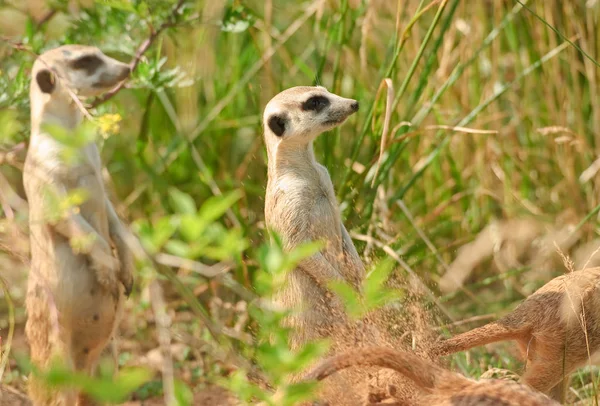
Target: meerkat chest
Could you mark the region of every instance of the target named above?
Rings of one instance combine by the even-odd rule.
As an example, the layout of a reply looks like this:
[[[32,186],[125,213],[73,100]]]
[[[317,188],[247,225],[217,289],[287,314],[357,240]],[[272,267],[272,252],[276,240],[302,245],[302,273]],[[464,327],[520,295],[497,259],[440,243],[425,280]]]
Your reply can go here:
[[[309,176],[305,174],[291,173],[280,177],[268,190],[266,204],[267,208],[266,213],[267,225],[282,235],[285,240],[296,242],[314,240],[323,240],[327,241],[329,249],[336,251],[335,247],[341,248],[341,226],[339,210],[335,199],[333,187],[328,176],[324,179],[319,171],[315,171]]]

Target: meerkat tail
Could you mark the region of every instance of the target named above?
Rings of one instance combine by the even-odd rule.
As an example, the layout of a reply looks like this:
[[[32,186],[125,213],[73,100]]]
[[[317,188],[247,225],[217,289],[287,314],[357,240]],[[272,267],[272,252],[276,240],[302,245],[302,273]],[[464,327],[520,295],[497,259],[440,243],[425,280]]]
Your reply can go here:
[[[506,325],[501,321],[497,321],[458,335],[443,341],[434,348],[435,355],[446,355],[467,350],[471,348],[488,344],[500,341],[517,339],[524,335],[528,329],[527,327],[511,327]]]
[[[413,381],[422,388],[428,390],[433,390],[440,382],[444,381],[449,377],[456,377],[454,374],[430,362],[425,360],[414,354],[383,347],[372,347],[346,352],[332,357],[324,361],[306,376],[306,380],[322,380],[331,375],[343,369],[353,366],[364,366],[362,367],[375,366],[392,369],[402,374]]]

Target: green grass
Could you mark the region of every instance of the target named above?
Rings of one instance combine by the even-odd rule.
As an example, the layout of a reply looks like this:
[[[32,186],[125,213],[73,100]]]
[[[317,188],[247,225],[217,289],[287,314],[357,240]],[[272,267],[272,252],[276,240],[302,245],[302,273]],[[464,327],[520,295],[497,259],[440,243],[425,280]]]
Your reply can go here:
[[[198,206],[213,196],[240,190],[241,198],[219,222],[227,228],[237,228],[250,247],[233,255],[232,280],[209,283],[197,274],[178,272],[185,285],[177,287],[183,299],[178,310],[204,312],[213,295],[234,303],[240,297],[227,286],[253,288],[251,281],[257,269],[257,249],[265,239],[263,208],[266,179],[266,156],[261,137],[261,109],[276,92],[293,85],[322,84],[333,92],[360,100],[361,111],[340,129],[319,138],[315,146],[318,159],[328,167],[339,198],[347,228],[358,235],[367,235],[396,251],[437,297],[437,281],[461,244],[469,241],[494,218],[535,217],[549,224],[568,210],[573,210],[586,241],[598,235],[599,175],[582,184],[578,176],[596,160],[600,143],[599,2],[549,0],[545,2],[507,1],[490,2],[349,0],[329,1],[323,10],[310,9],[316,2],[236,0],[221,2],[191,2],[184,12],[185,25],[165,31],[150,49],[135,75],[135,89],[126,89],[98,109],[97,114],[116,113],[123,117],[120,132],[104,141],[103,158],[110,173],[119,208],[130,224],[142,219],[152,222],[175,213],[168,197],[171,186],[191,196]],[[0,33],[36,53],[65,42],[94,43],[121,60],[129,60],[152,26],[158,26],[173,5],[168,2],[146,1],[149,14],[108,8],[101,0],[73,15],[58,1],[59,13],[37,29],[19,2],[0,2]],[[28,138],[27,72],[33,60],[32,54],[0,41],[0,124],[7,130],[0,143],[4,150]],[[458,320],[481,314],[507,312],[518,300],[519,269],[497,278],[487,263],[465,293],[441,297],[442,310]],[[465,374],[478,377],[488,364],[519,369],[520,365],[504,346],[489,356],[483,348],[452,358],[452,365]],[[377,177],[373,180],[378,160],[386,106],[385,90],[375,99],[380,82],[389,77],[394,87],[389,136]],[[18,164],[0,169],[17,193],[22,193]],[[238,33],[218,29],[222,20],[250,23]],[[147,268],[138,279],[140,289],[157,275]],[[5,221],[25,231],[25,218],[18,215]],[[377,246],[368,252],[367,261],[387,256]],[[572,378],[577,389],[590,382],[589,374]],[[474,134],[446,129],[455,126],[488,131]],[[23,306],[21,290],[13,288],[17,306]],[[179,72],[168,72],[177,66],[185,79],[173,84]],[[398,265],[395,276],[404,279],[407,272]],[[588,402],[594,391],[579,391]],[[434,322],[446,325],[448,318],[440,315]],[[400,200],[407,206],[409,216],[396,204]],[[187,332],[200,336],[201,325]],[[367,245],[356,239],[361,254]],[[8,314],[0,304],[0,314]]]

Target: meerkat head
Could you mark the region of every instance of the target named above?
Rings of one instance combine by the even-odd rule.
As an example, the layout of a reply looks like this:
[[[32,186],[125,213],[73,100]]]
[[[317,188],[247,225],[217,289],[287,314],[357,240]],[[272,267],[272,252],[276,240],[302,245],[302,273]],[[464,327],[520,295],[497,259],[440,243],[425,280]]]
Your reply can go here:
[[[36,130],[40,124],[52,122],[72,129],[81,121],[81,111],[75,108],[74,96],[82,99],[99,95],[111,89],[128,77],[130,70],[129,65],[118,61],[105,55],[96,47],[77,45],[66,45],[48,51],[39,56],[34,63],[32,70],[32,78],[30,90],[32,129]]]
[[[267,145],[274,143],[301,144],[307,143],[315,139],[319,134],[332,129],[343,123],[348,117],[359,109],[359,105],[356,100],[344,98],[329,92],[323,87],[294,87],[277,94],[266,106],[263,118]]]
[[[56,93],[63,93],[68,89],[82,98],[97,96],[109,90],[128,77],[130,70],[128,65],[107,56],[96,47],[77,45],[65,45],[46,52],[39,56],[33,65],[31,89],[32,93],[37,92],[48,95],[56,95]]]

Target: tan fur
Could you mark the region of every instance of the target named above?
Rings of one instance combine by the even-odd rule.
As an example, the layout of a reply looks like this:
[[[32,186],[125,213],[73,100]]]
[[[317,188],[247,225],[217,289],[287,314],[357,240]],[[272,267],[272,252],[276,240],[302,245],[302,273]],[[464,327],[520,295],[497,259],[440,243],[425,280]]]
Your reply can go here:
[[[89,374],[93,373],[98,357],[109,341],[117,324],[124,293],[129,293],[133,280],[133,262],[131,254],[122,238],[122,226],[106,194],[101,177],[101,162],[97,146],[93,142],[77,150],[77,161],[66,163],[61,154],[65,146],[44,131],[44,125],[51,123],[72,131],[82,121],[83,115],[72,97],[93,97],[113,87],[128,76],[130,67],[105,55],[97,48],[69,44],[44,53],[34,63],[30,90],[31,110],[31,138],[24,170],[24,184],[30,206],[31,264],[26,301],[28,316],[26,331],[31,350],[31,360],[37,368],[44,370],[55,357],[74,369]],[[64,406],[87,403],[73,391],[52,392],[33,373],[30,380],[30,395],[35,405]],[[62,218],[48,222],[51,197],[63,199],[74,189],[84,189],[88,196],[85,202]],[[74,252],[70,241],[89,236],[94,237],[88,249],[81,253]]]
[[[566,380],[573,371],[589,362],[596,363],[600,348],[600,268],[589,268],[554,278],[530,296],[511,313],[497,321],[456,336],[439,343],[434,352],[440,354],[448,354],[503,340],[515,340],[527,361],[526,370],[521,381],[544,393],[550,394],[554,399],[563,400]]]
[[[3,386],[0,383],[0,406],[31,406],[32,404],[28,398],[11,387]]]
[[[382,347],[372,347],[343,353],[324,361],[307,376],[307,380],[321,380],[343,369],[353,366],[374,366],[392,369],[402,374],[413,381],[422,390],[423,394],[418,400],[418,405],[457,406],[529,406],[558,405],[558,403],[524,385],[515,382],[502,380],[489,380],[475,381],[458,374],[448,371],[409,352],[402,352]]]
[[[280,303],[287,308],[303,307],[302,314],[291,319],[296,331],[295,344],[326,335],[334,326],[345,320],[339,301],[327,288],[327,284],[334,280],[346,281],[358,289],[364,275],[364,267],[342,222],[332,183],[327,169],[316,161],[313,150],[313,141],[318,135],[339,125],[350,115],[358,110],[358,103],[354,100],[340,97],[321,87],[294,87],[279,93],[267,104],[264,114],[265,141],[268,154],[268,182],[265,204],[265,214],[267,227],[281,235],[286,250],[291,250],[303,243],[313,241],[323,241],[327,244],[322,251],[304,260],[288,275],[287,286],[279,296]],[[319,111],[303,109],[303,103],[314,97],[324,97],[329,104]],[[269,121],[280,117],[279,127],[285,131],[278,137]]]

